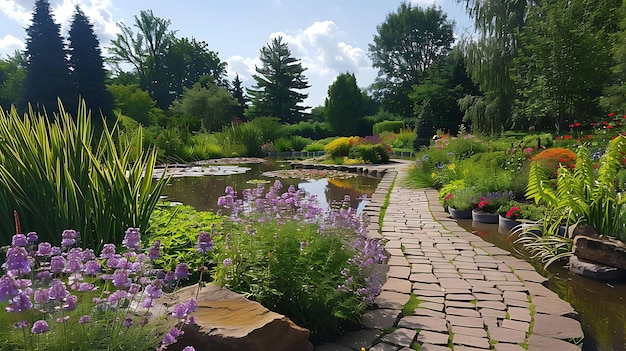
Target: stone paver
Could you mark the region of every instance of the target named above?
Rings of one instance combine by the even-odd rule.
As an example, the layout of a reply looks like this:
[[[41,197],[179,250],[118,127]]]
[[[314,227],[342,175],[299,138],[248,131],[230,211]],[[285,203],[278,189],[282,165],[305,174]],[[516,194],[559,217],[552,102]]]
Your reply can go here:
[[[422,351],[450,351],[449,343],[451,334],[455,351],[493,350],[498,351],[523,351],[521,344],[527,343],[530,351],[580,351],[579,347],[566,340],[583,337],[579,322],[572,318],[577,315],[571,305],[543,285],[548,280],[536,272],[531,265],[460,227],[439,205],[437,191],[432,189],[407,189],[400,178],[404,177],[410,162],[398,161],[395,166],[372,166],[372,170],[384,175],[364,212],[370,214],[372,221],[368,230],[368,237],[383,237],[389,257],[382,279],[383,285],[375,303],[378,308],[367,312],[362,319],[363,330],[348,334],[334,343],[318,346],[314,351],[330,351],[357,350],[362,347],[370,351],[410,351],[413,343],[418,342]],[[412,293],[421,301],[411,316],[402,316],[402,308]],[[382,232],[378,232],[378,216],[389,191],[389,205],[382,223]],[[536,313],[531,315],[530,303],[535,306]],[[528,334],[530,325],[534,325],[532,333]],[[383,330],[394,330],[386,335]]]

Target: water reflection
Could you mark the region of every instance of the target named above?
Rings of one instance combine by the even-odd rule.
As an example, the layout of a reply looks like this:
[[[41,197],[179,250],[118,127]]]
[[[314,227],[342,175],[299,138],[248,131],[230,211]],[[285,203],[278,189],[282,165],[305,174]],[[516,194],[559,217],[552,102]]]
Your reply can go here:
[[[499,233],[497,225],[478,223],[468,220],[457,220],[460,226],[503,249],[511,252],[513,256],[526,260],[534,266],[539,273],[548,278],[548,288],[555,292],[564,300],[569,302],[579,314],[581,323],[585,336],[582,351],[621,351],[626,350],[626,282],[622,280],[618,281],[601,281],[588,278],[572,273],[562,264],[555,263],[546,270],[543,269],[543,264],[532,259],[528,255],[523,249],[513,244],[512,239],[508,235]]]
[[[202,211],[218,211],[217,199],[224,194],[224,189],[228,186],[232,186],[239,194],[244,189],[258,186],[247,182],[251,180],[264,180],[272,183],[279,179],[283,185],[285,191],[291,184],[306,191],[312,195],[316,195],[318,200],[323,208],[328,208],[331,203],[343,200],[345,195],[350,195],[350,206],[360,211],[368,201],[362,201],[360,197],[364,195],[370,198],[381,179],[366,177],[359,177],[342,180],[332,179],[307,180],[303,179],[280,179],[263,176],[263,172],[280,169],[289,169],[290,165],[286,163],[275,163],[268,162],[256,164],[246,164],[251,170],[243,174],[220,176],[189,177],[173,178],[164,193],[168,200],[181,202]]]

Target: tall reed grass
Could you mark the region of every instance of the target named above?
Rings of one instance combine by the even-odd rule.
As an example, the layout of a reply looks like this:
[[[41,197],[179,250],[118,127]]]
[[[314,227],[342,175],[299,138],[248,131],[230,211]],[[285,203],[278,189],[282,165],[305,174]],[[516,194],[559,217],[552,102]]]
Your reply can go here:
[[[57,236],[69,227],[81,231],[84,246],[97,249],[105,243],[120,243],[127,227],[147,228],[149,218],[167,182],[166,178],[153,180],[152,176],[156,160],[156,151],[152,149],[143,150],[141,130],[131,136],[125,137],[125,145],[121,147],[117,144],[120,134],[117,124],[110,128],[105,127],[101,134],[96,135],[90,116],[83,103],[73,119],[60,104],[60,112],[53,123],[44,115],[35,114],[32,109],[22,117],[14,108],[8,112],[0,111],[0,224],[2,228],[0,235],[0,245],[10,244],[11,236],[15,231],[14,210],[19,216],[22,232],[36,231],[42,241],[58,242]]]

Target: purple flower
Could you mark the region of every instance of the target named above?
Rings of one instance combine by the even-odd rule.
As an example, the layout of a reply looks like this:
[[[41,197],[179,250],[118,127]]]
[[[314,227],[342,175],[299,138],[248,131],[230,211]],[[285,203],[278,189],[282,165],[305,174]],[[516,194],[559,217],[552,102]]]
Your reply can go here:
[[[28,320],[23,320],[15,323],[14,326],[17,329],[23,329],[29,325],[29,324]]]
[[[130,283],[130,279],[128,273],[128,271],[123,269],[117,269],[114,273],[112,278],[113,284],[114,286],[123,288],[128,287]]]
[[[93,291],[95,287],[95,285],[90,283],[84,282],[82,282],[78,284],[75,289],[76,290],[80,292],[84,292]]]
[[[12,246],[19,246],[24,247],[28,245],[29,243],[26,236],[23,234],[14,234],[12,238]]]
[[[142,302],[142,307],[145,308],[149,308],[153,306],[154,305],[153,300],[152,298],[148,297]]]
[[[159,240],[155,240],[152,244],[148,252],[148,256],[151,260],[155,260],[159,258],[160,256],[160,249],[161,243]]]
[[[233,262],[231,258],[228,258],[224,259],[223,263],[225,267],[229,267],[232,266]]]
[[[130,317],[126,317],[128,318],[125,318],[122,324],[124,327],[128,327],[132,326],[133,322],[133,321]]]
[[[79,318],[79,323],[82,324],[90,323],[91,321],[91,316],[89,315],[84,315]]]
[[[34,302],[38,304],[44,304],[49,302],[49,290],[47,289],[42,288],[37,290],[34,293]]]
[[[26,292],[20,290],[16,296],[12,298],[10,304],[6,308],[6,312],[15,312],[17,313],[25,311],[32,308],[32,303]]]
[[[191,300],[177,304],[174,307],[172,315],[176,318],[181,319],[186,319],[189,314],[194,312],[197,308],[197,304],[195,300],[191,298]]]
[[[35,322],[34,322],[31,330],[33,334],[38,334],[47,332],[49,330],[49,326],[45,320],[39,320]]]
[[[124,239],[123,239],[122,243],[128,250],[133,251],[139,251],[141,248],[141,244],[140,233],[139,228],[133,228],[131,227],[126,230]]]
[[[147,295],[151,298],[157,298],[162,296],[162,282],[159,280],[155,280],[147,286],[146,287],[145,291]]]
[[[27,239],[29,243],[34,243],[38,241],[38,236],[36,232],[29,232],[27,235]]]
[[[36,253],[37,256],[51,256],[53,253],[51,244],[47,242],[43,242],[45,243],[39,243],[38,245],[38,249]]]
[[[174,327],[173,327],[169,329],[169,330],[164,336],[162,342],[162,346],[166,346],[175,343],[177,338],[183,334],[184,334],[184,332]]]
[[[55,282],[49,289],[49,299],[51,300],[62,301],[67,297],[69,296],[69,292],[67,290],[65,283],[59,280],[55,280]]]
[[[84,272],[85,274],[94,275],[100,273],[101,267],[100,263],[98,261],[94,260],[90,260],[85,263],[84,268]]]
[[[12,298],[18,294],[19,290],[17,286],[17,283],[13,277],[8,275],[3,275],[0,279],[0,301],[4,301]]]
[[[181,351],[196,351],[194,347],[192,346],[187,346]]]
[[[71,295],[67,297],[65,302],[62,307],[64,310],[71,311],[76,309],[78,300],[76,295]]]
[[[214,248],[214,242],[210,234],[207,232],[201,231],[198,237],[198,242],[197,249],[200,253],[205,254]]]
[[[115,304],[119,302],[121,300],[126,298],[126,291],[122,290],[118,290],[108,296],[107,301],[108,303]]]
[[[8,271],[16,275],[28,273],[31,271],[30,266],[30,261],[27,252],[23,247],[19,246],[15,246],[8,249],[6,256],[5,266]]]
[[[102,258],[109,259],[115,256],[116,250],[116,248],[114,244],[108,243],[109,244],[104,244],[100,256]]]
[[[64,271],[66,263],[66,259],[62,256],[54,256],[51,258],[50,267],[50,271],[53,273],[61,273]]]
[[[186,263],[179,263],[176,267],[175,269],[174,276],[177,280],[187,279],[189,275],[189,271],[188,267]]]
[[[77,243],[77,238],[79,238],[79,233],[74,230],[68,229],[69,230],[64,230],[62,234],[61,247],[63,248],[67,248],[73,246]]]

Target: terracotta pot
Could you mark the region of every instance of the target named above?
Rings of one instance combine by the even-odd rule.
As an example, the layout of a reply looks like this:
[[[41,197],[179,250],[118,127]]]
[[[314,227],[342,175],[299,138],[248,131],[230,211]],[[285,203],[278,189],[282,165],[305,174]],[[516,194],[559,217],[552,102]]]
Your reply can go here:
[[[514,219],[510,219],[499,215],[498,222],[500,228],[509,230],[522,223]]]
[[[472,219],[472,210],[458,210],[454,208],[450,207],[448,209],[451,217],[457,219]]]
[[[497,224],[499,215],[496,213],[491,213],[483,212],[479,210],[473,210],[472,213],[472,217],[473,221],[482,223],[493,224]]]

